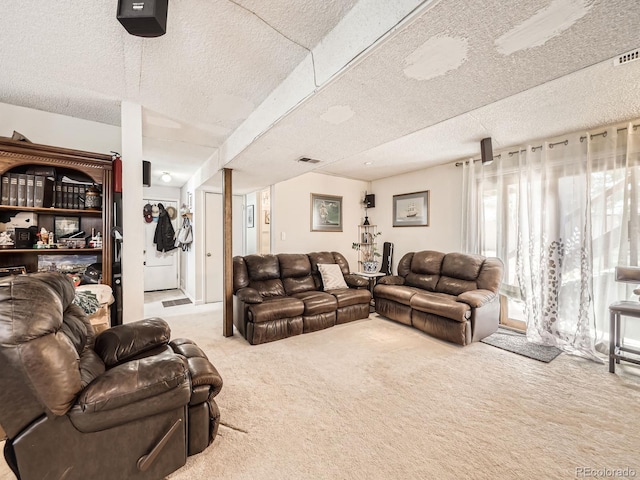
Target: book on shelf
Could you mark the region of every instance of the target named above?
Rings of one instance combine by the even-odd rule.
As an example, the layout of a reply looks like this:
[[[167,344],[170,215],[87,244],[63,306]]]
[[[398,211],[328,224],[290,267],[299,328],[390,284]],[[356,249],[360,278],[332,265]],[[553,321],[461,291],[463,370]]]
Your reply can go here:
[[[17,174],[11,173],[9,175],[9,205],[15,206],[17,205],[18,189],[18,179]]]
[[[56,208],[63,208],[62,184],[63,183],[59,181],[55,181],[55,202],[54,204]]]
[[[66,209],[71,207],[70,206],[70,197],[69,193],[68,184],[64,182],[60,182],[62,183],[62,208]]]
[[[17,174],[18,181],[17,200],[17,206],[27,206],[26,199],[27,194],[26,193],[26,174]]]
[[[9,205],[9,176],[10,175],[6,174],[2,176],[1,183],[1,204],[4,205]]]
[[[26,207],[34,207],[34,201],[35,175],[27,174],[26,177]]]
[[[73,190],[72,197],[72,208],[77,209],[81,208],[80,207],[79,192],[79,185],[75,184],[76,185],[69,185],[69,188]]]
[[[84,201],[86,193],[86,189],[89,188],[85,185],[79,185],[79,194],[78,192],[79,200],[79,204],[78,208],[81,209],[85,209],[85,203]]]
[[[34,193],[34,207],[43,208],[48,208],[54,206],[54,181],[44,176],[38,176],[35,176]]]

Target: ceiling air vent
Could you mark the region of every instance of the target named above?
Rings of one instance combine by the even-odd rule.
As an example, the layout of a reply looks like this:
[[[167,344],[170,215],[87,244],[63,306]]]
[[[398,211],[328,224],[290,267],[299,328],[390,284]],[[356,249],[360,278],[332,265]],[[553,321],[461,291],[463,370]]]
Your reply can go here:
[[[640,57],[640,49],[636,49],[631,51],[630,51],[620,55],[614,58],[614,66],[622,65],[639,59]]]
[[[308,158],[307,157],[303,157],[297,160],[299,162],[311,164],[315,164],[320,163],[320,160]]]

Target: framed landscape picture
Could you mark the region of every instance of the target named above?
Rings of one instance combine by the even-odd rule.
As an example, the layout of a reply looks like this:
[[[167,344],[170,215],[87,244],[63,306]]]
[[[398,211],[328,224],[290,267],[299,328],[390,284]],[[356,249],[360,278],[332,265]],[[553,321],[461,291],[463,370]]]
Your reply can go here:
[[[429,191],[423,191],[406,194],[396,195],[393,196],[393,227],[414,226],[429,226]]]
[[[311,193],[311,232],[342,232],[343,228],[342,223],[342,196],[336,196],[317,194]]]

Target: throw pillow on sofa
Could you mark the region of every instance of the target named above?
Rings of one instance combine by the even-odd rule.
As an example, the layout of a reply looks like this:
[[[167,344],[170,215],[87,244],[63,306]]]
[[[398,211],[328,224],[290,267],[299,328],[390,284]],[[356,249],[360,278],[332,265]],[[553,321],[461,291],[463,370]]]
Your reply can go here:
[[[340,266],[337,264],[318,264],[318,269],[321,275],[324,289],[326,291],[330,290],[334,290],[344,288],[348,288],[343,276]]]

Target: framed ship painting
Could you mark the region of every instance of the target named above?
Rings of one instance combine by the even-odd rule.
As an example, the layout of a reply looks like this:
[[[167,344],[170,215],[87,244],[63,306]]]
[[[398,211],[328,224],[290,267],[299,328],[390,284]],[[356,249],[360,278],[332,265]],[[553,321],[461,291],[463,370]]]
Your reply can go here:
[[[429,226],[429,191],[417,192],[393,196],[393,227],[414,226]]]

